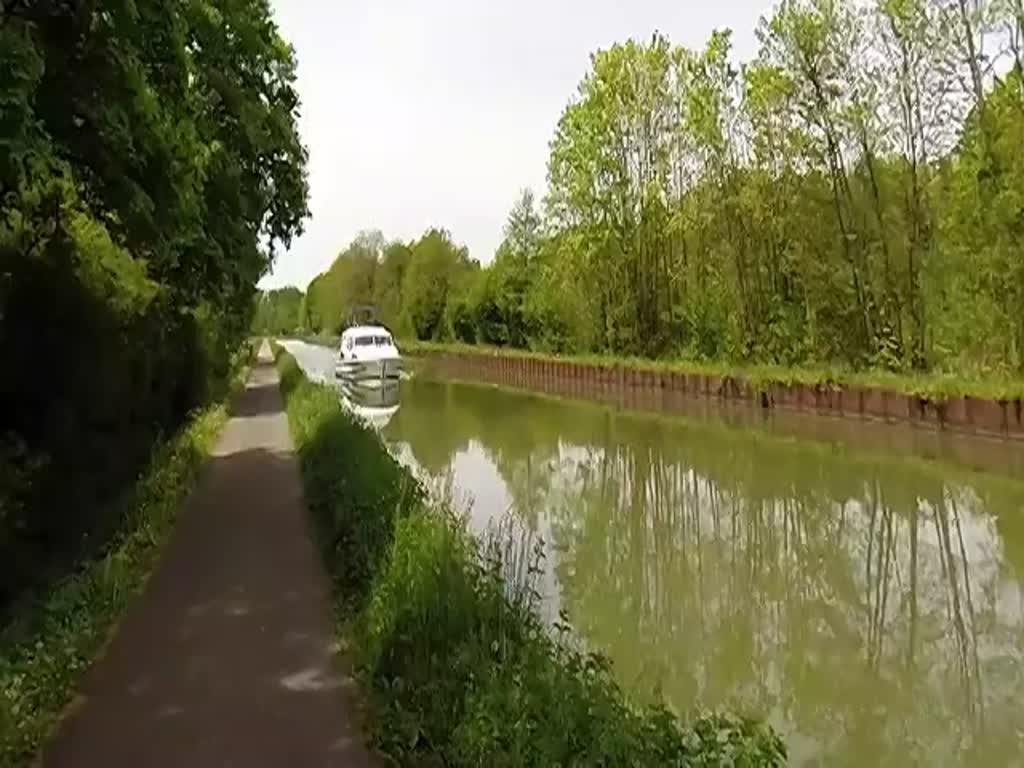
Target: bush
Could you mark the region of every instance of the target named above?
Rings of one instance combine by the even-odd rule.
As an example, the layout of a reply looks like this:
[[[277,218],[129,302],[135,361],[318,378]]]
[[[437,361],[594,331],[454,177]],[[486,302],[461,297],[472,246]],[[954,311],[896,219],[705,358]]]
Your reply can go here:
[[[421,491],[413,479],[395,463],[378,461],[379,443],[375,434],[347,418],[340,409],[336,392],[307,380],[290,354],[278,355],[282,392],[287,400],[289,421],[299,452],[308,505],[312,513],[316,535],[333,582],[340,595],[354,601],[364,594],[390,541],[394,517],[398,510],[421,500]],[[345,471],[339,472],[338,462],[343,462]]]
[[[662,706],[640,708],[629,701],[615,681],[607,659],[576,648],[565,625],[547,628],[538,616],[531,578],[538,564],[509,562],[507,532],[480,543],[445,506],[429,502],[416,480],[389,455],[375,432],[343,412],[333,389],[306,381],[291,355],[281,354],[278,360],[292,431],[300,452],[308,502],[340,605],[350,608],[357,658],[373,704],[373,735],[380,746],[401,764],[468,766],[632,765],[705,765],[773,766],[785,763],[786,749],[776,733],[752,720],[721,714],[702,715],[685,724]],[[525,574],[525,578],[509,579],[509,573]]]
[[[86,268],[67,263],[68,254],[57,251],[40,258],[4,253],[0,242],[0,257],[11,256],[5,263],[12,290],[0,308],[0,356],[10,374],[0,379],[0,400],[7,404],[0,419],[0,477],[13,479],[0,485],[0,620],[18,593],[61,575],[69,564],[100,550],[119,525],[119,502],[135,481],[161,436],[174,434],[194,408],[223,393],[229,370],[228,342],[202,313],[181,313],[160,296],[139,297],[123,286],[109,286],[109,293],[91,284]]]

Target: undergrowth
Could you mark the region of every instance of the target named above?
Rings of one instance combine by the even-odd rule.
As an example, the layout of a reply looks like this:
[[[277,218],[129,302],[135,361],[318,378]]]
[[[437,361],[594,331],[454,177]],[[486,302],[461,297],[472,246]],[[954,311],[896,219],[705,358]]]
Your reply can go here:
[[[178,512],[216,435],[226,420],[226,406],[217,405],[198,412],[175,437],[159,446],[132,492],[121,529],[101,557],[81,563],[77,570],[41,593],[22,602],[13,620],[0,631],[0,766],[31,765],[48,734],[72,698],[79,677],[102,650],[109,635],[133,598],[142,590],[173,527]]]
[[[278,349],[278,363],[293,436],[300,454],[307,498],[336,597],[347,617],[357,661],[371,702],[371,731],[376,744],[401,765],[474,766],[718,766],[773,766],[785,763],[786,747],[769,727],[731,714],[696,713],[682,721],[663,706],[639,707],[618,687],[606,658],[580,650],[563,623],[550,628],[537,616],[537,594],[528,579],[509,582],[505,548],[499,540],[480,541],[468,532],[463,521],[445,506],[429,499],[415,479],[390,456],[375,432],[341,409],[334,389],[307,381],[290,355]]]

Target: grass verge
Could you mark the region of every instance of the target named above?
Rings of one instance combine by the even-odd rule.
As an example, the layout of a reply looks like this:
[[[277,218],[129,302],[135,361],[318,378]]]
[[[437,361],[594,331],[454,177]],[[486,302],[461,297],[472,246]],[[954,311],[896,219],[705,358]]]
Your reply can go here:
[[[31,765],[73,696],[80,676],[98,656],[133,598],[141,592],[173,527],[181,506],[195,482],[201,465],[227,418],[227,406],[221,403],[197,412],[173,438],[157,447],[147,468],[131,492],[122,528],[100,557],[80,563],[77,570],[44,591],[23,601],[12,621],[0,631],[0,765],[8,767]],[[233,389],[244,383],[244,369],[235,377]]]
[[[777,365],[743,365],[721,362],[601,356],[597,355],[561,356],[523,350],[463,344],[411,341],[402,341],[402,351],[412,355],[430,353],[457,353],[607,365],[622,365],[632,369],[728,376],[744,380],[765,390],[774,384],[784,385],[799,384],[825,388],[870,387],[936,400],[967,396],[999,400],[1013,400],[1024,397],[1024,379],[996,373],[985,376],[934,372],[906,374],[877,370],[859,371],[837,367],[789,367]]]
[[[300,456],[308,504],[337,600],[371,705],[371,733],[377,745],[401,765],[490,766],[613,765],[633,766],[694,765],[773,766],[785,763],[785,746],[769,728],[749,719],[726,714],[695,713],[683,722],[662,706],[637,706],[620,690],[604,657],[580,651],[569,638],[568,626],[546,627],[536,613],[537,594],[529,579],[507,580],[508,572],[531,573],[534,568],[509,567],[501,539],[480,542],[446,506],[429,501],[417,481],[390,456],[375,432],[341,410],[334,389],[307,381],[290,355],[278,349],[278,364],[292,432]]]

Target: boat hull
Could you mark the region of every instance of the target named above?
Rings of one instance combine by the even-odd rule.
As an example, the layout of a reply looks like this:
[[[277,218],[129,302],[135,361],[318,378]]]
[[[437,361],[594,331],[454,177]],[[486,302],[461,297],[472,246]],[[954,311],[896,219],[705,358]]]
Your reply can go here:
[[[335,364],[335,378],[351,381],[355,381],[368,386],[374,382],[381,382],[398,381],[402,372],[402,362],[400,358],[388,358],[376,360],[340,360]]]

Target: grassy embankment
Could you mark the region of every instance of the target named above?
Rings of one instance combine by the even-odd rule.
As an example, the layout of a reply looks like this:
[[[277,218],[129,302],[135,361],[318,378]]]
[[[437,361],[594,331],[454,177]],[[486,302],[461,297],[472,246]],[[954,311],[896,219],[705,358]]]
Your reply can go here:
[[[79,563],[75,570],[62,579],[20,600],[12,620],[0,630],[0,766],[31,765],[48,735],[72,699],[81,674],[98,658],[132,599],[142,591],[175,524],[178,512],[195,482],[201,466],[227,418],[226,399],[196,412],[176,435],[156,447],[149,464],[125,499],[121,528],[101,554]],[[243,385],[247,369],[243,365],[233,378],[231,392]]]
[[[621,365],[638,370],[666,371],[734,377],[765,389],[774,384],[784,385],[799,384],[822,388],[869,387],[936,400],[966,396],[1000,400],[1024,399],[1024,379],[1001,373],[986,375],[939,373],[896,373],[883,370],[860,371],[836,367],[791,367],[775,365],[745,365],[723,362],[602,356],[598,355],[563,356],[510,348],[452,343],[404,341],[399,344],[403,351],[413,355],[428,353],[460,353],[606,365]]]
[[[353,649],[371,704],[371,730],[376,744],[401,764],[467,766],[632,765],[778,765],[785,761],[785,747],[770,728],[727,714],[696,714],[683,722],[663,707],[637,707],[618,687],[604,658],[579,651],[569,640],[566,627],[545,628],[535,611],[537,597],[528,580],[511,584],[504,577],[500,542],[479,542],[445,506],[429,500],[416,480],[389,455],[376,433],[342,411],[334,389],[308,381],[290,355],[278,349],[278,362],[292,433],[298,447],[313,524],[333,583],[344,639]]]

